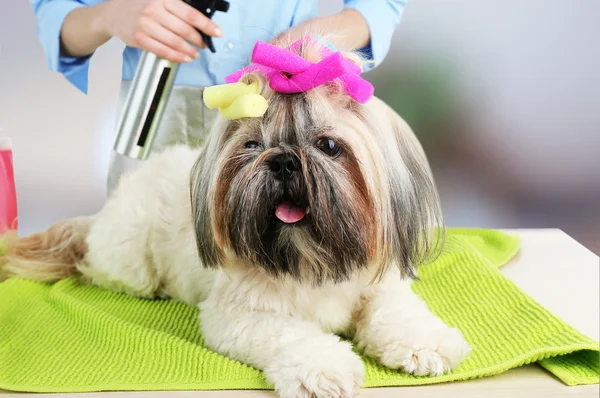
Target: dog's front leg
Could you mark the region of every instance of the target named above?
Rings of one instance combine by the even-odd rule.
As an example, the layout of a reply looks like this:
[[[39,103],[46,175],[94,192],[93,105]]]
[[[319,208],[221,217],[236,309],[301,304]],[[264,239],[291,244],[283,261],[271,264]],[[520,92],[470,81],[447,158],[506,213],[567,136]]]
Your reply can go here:
[[[358,394],[364,375],[364,366],[362,360],[353,352],[351,344],[340,340],[336,335],[323,332],[316,324],[281,314],[259,310],[253,311],[234,309],[210,299],[200,306],[202,330],[207,346],[217,352],[263,371],[266,378],[272,384],[280,397],[329,397],[334,398],[353,397]]]
[[[363,352],[389,368],[402,370],[410,374],[434,376],[449,372],[457,367],[470,353],[471,349],[459,330],[451,328],[430,312],[426,305],[411,289],[411,281],[394,281],[370,286],[363,292],[359,306],[355,311],[354,340],[358,348]]]

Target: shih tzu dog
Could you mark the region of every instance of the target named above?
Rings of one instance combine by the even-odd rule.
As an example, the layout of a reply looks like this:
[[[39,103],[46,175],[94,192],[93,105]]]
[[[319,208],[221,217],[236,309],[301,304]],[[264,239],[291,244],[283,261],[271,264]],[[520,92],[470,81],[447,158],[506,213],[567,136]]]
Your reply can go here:
[[[435,257],[443,239],[442,217],[436,188],[425,153],[409,126],[392,109],[375,97],[361,104],[348,96],[336,80],[302,93],[289,94],[272,91],[264,75],[250,72],[241,78],[246,83],[257,83],[269,105],[264,116],[231,120],[219,114],[202,149],[176,146],[150,158],[144,166],[124,177],[99,213],[57,223],[44,232],[21,238],[9,233],[2,238],[6,255],[0,258],[0,271],[4,278],[21,277],[50,283],[77,274],[94,285],[142,298],[168,297],[200,308],[201,329],[208,348],[263,371],[280,397],[351,397],[357,395],[364,378],[364,365],[351,346],[387,367],[416,375],[440,375],[456,368],[469,354],[471,348],[459,331],[444,324],[411,289],[419,265]],[[308,61],[319,62],[320,53],[309,46],[300,46],[296,53]]]

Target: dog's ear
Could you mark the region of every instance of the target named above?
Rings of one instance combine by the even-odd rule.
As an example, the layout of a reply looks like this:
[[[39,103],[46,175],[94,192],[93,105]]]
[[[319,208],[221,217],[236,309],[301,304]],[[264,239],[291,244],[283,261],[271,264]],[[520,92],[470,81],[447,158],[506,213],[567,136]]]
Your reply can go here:
[[[396,264],[403,277],[416,279],[416,267],[433,260],[440,254],[445,236],[445,232],[439,196],[429,162],[420,143],[410,127],[397,113],[378,99],[373,99],[379,102],[377,113],[383,117],[381,121],[386,143],[384,164],[387,173],[389,202],[383,219],[384,227],[383,249],[389,265]]]
[[[218,149],[219,141],[216,137],[221,136],[220,132],[214,135],[213,130],[221,128],[224,123],[222,118],[219,114],[214,124],[205,145],[202,150],[190,173],[190,197],[192,213],[191,214],[198,252],[204,267],[215,268],[223,264],[224,258],[224,252],[217,239],[219,235],[216,227],[214,187],[216,183],[216,170],[218,162]]]

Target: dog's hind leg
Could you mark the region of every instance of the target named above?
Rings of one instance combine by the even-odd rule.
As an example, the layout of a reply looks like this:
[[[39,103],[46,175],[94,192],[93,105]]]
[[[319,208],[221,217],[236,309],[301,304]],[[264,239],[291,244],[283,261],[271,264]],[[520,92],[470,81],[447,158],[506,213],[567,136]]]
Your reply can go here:
[[[159,288],[161,278],[154,264],[151,243],[151,237],[153,225],[153,214],[150,206],[134,202],[139,201],[128,189],[116,193],[114,199],[109,201],[96,217],[88,233],[87,239],[88,251],[84,261],[78,267],[79,272],[94,284],[110,290],[138,297],[149,298],[155,297]]]
[[[84,280],[111,290],[141,297],[153,297],[159,283],[152,266],[145,237],[147,234],[141,226],[136,226],[130,218],[128,227],[126,218],[120,223],[110,224],[111,213],[110,208],[108,212],[104,210],[94,217],[81,217],[58,222],[46,230],[20,238],[14,230],[0,236],[0,243],[3,252],[0,256],[0,280],[15,278],[28,279],[46,283],[52,283],[73,276],[82,276]]]

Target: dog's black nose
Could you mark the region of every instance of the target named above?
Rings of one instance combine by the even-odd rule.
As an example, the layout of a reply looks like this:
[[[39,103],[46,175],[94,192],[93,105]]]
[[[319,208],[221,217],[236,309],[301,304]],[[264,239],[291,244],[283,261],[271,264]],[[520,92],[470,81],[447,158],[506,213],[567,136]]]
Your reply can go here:
[[[269,169],[273,172],[274,176],[277,180],[287,180],[291,179],[294,174],[298,169],[297,160],[295,156],[291,154],[284,153],[273,156],[269,161]]]

